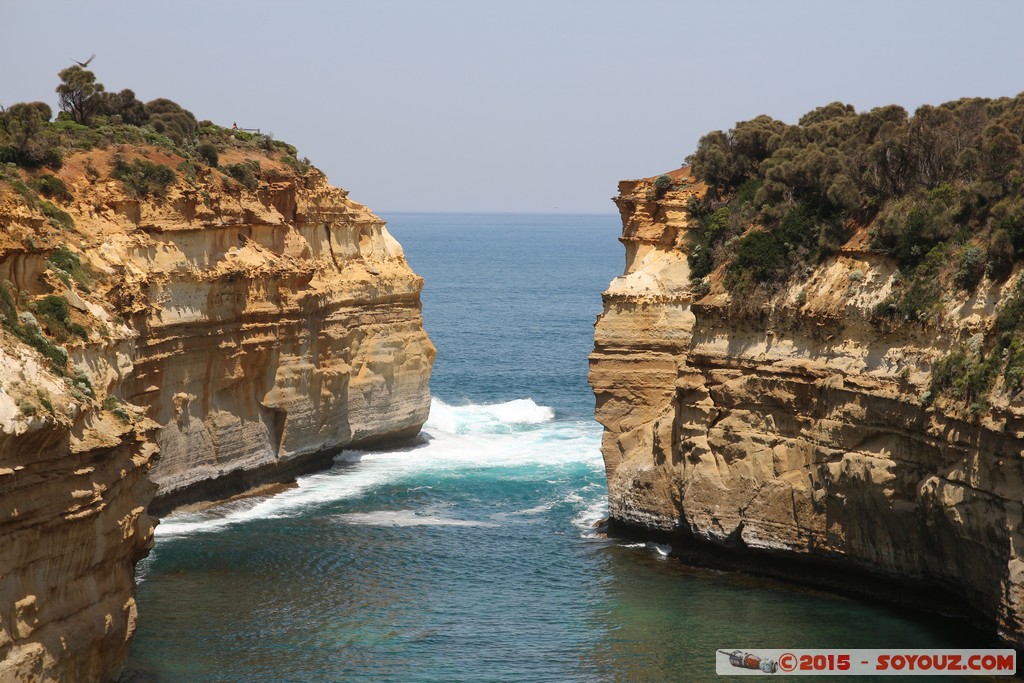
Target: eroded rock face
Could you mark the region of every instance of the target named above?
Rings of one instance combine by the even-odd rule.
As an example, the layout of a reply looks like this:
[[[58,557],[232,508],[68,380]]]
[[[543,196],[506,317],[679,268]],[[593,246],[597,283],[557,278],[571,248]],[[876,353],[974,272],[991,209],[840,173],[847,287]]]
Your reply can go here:
[[[104,149],[69,156],[59,174],[74,198],[60,203],[75,225],[60,226],[0,182],[0,455],[0,681],[107,681],[119,676],[135,626],[134,567],[152,545],[153,514],[190,501],[221,497],[266,481],[285,481],[300,472],[327,466],[342,448],[414,437],[428,416],[429,378],[435,351],[422,328],[419,294],[423,284],[380,219],[312,169],[303,174],[265,155],[254,187],[245,187],[213,169],[190,167],[161,149],[125,147],[120,153],[178,168],[179,178],[164,197],[137,198],[109,176],[113,155]],[[68,317],[57,326],[38,305],[46,299],[64,301]],[[227,149],[220,159],[225,164],[262,152]],[[69,355],[68,366],[52,365],[40,352]],[[46,329],[46,341],[30,331]]]
[[[695,301],[686,260],[687,198],[704,187],[691,183],[655,199],[652,180],[620,183],[620,206],[627,257],[626,274],[610,283],[596,328],[590,377],[597,399],[596,417],[604,426],[603,452],[608,476],[610,515],[623,527],[673,535],[701,546],[724,548],[753,562],[784,560],[790,577],[814,583],[822,570],[857,569],[870,585],[871,577],[958,596],[979,623],[1018,648],[1024,643],[1021,547],[1024,489],[1022,406],[1017,398],[975,418],[928,406],[921,398],[928,388],[931,361],[985,327],[1016,278],[1000,287],[987,281],[979,295],[967,301],[946,301],[947,326],[882,328],[869,321],[870,308],[887,296],[896,267],[867,249],[862,230],[834,257],[756,314],[736,305],[713,275],[708,292]]]
[[[126,212],[137,217],[98,257],[125,279],[111,294],[139,335],[133,373],[126,383],[125,398],[150,408],[149,415],[162,426],[155,437],[162,453],[153,470],[160,507],[231,492],[306,469],[325,466],[342,447],[416,436],[429,411],[429,376],[435,352],[422,327],[419,296],[423,281],[409,269],[401,248],[377,217],[317,176],[298,188],[295,182],[277,183],[210,212],[197,194],[160,206],[143,204]]]
[[[137,615],[134,594],[134,565],[151,549],[154,520],[145,512],[156,488],[146,475],[155,449],[148,436],[155,425],[143,419],[131,425],[73,395],[67,384],[40,365],[37,354],[5,344],[0,356],[0,534],[0,681],[115,681],[126,658]],[[42,396],[54,410],[25,415],[29,401]]]

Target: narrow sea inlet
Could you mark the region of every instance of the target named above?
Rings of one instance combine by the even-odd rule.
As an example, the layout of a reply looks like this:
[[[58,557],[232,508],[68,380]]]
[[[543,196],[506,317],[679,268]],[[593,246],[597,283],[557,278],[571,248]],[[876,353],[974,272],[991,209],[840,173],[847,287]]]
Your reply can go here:
[[[667,548],[603,538],[592,527],[606,512],[600,426],[593,419],[593,397],[585,381],[601,290],[623,269],[617,216],[423,214],[384,214],[412,266],[426,281],[423,297],[426,328],[439,350],[431,387],[435,398],[420,443],[396,450],[346,453],[331,470],[299,479],[299,486],[269,498],[247,499],[206,511],[169,517],[158,527],[156,548],[140,566],[138,595],[141,625],[133,641],[128,680],[141,682],[408,681],[713,681],[716,648],[917,648],[966,646],[958,623],[728,574],[686,568],[665,555]]]

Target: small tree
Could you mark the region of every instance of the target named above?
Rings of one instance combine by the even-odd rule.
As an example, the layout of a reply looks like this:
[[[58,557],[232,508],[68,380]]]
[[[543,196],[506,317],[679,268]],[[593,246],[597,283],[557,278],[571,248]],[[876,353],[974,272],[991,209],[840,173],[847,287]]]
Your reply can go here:
[[[186,138],[197,132],[199,128],[197,120],[193,114],[173,101],[165,98],[159,98],[145,104],[145,109],[149,116],[149,123],[157,132],[166,135],[179,145]]]
[[[96,82],[95,73],[76,65],[65,69],[59,72],[61,83],[56,87],[60,109],[70,116],[72,120],[80,124],[87,125],[93,115],[97,113],[103,102],[104,85]]]
[[[1003,280],[1011,272],[1015,255],[1015,251],[1012,240],[1006,230],[998,229],[991,236],[988,248],[988,267],[990,276],[996,280]]]
[[[101,105],[96,113],[118,118],[114,120],[128,125],[141,126],[146,124],[149,120],[149,114],[145,107],[144,103],[137,99],[134,92],[130,89],[125,89],[117,93],[104,93]]]
[[[198,145],[196,149],[196,154],[200,157],[211,167],[217,167],[219,162],[219,156],[217,146],[209,142],[203,142]]]
[[[0,127],[7,136],[14,147],[23,153],[28,152],[38,140],[43,130],[44,125],[52,117],[52,110],[46,103],[40,102],[17,103],[4,110],[0,109]]]

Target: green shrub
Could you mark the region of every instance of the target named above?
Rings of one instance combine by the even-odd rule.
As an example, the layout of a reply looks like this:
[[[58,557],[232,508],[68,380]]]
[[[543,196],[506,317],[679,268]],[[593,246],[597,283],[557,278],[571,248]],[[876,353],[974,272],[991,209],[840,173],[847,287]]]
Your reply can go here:
[[[735,257],[729,267],[725,285],[731,290],[747,276],[755,283],[771,282],[779,279],[787,268],[786,251],[778,236],[773,233],[761,231],[753,231],[740,239]]]
[[[758,212],[758,223],[768,234],[780,230],[793,207],[803,205],[807,210],[806,234],[817,232],[813,240],[793,240],[794,233],[781,237],[789,267],[752,269],[749,276],[800,272],[799,265],[834,251],[844,240],[849,219],[860,225],[874,225],[871,247],[892,257],[904,273],[910,273],[934,248],[949,243],[960,244],[977,234],[988,246],[988,272],[995,278],[1005,277],[1024,252],[1024,126],[1021,122],[1024,93],[1014,98],[967,98],[934,107],[923,105],[912,116],[896,105],[857,113],[850,105],[834,103],[818,108],[791,125],[764,116],[738,123],[730,131],[712,131],[701,138],[694,154],[687,158],[695,178],[708,184],[704,212],[723,202],[736,214],[737,202],[752,201]],[[976,252],[963,253],[956,284],[966,290],[976,287],[983,273]],[[689,208],[693,218],[701,215],[695,198]],[[770,243],[758,237],[761,257]],[[732,262],[740,253],[721,252]]]
[[[74,222],[71,216],[66,212],[58,208],[53,204],[46,200],[40,200],[39,205],[40,209],[44,215],[46,215],[50,224],[57,228],[70,229],[74,228]]]
[[[998,336],[1011,335],[1024,329],[1024,291],[1018,286],[1004,302],[996,315],[994,329]]]
[[[144,104],[136,98],[135,93],[128,88],[117,93],[104,93],[99,108],[100,113],[110,117],[113,121],[134,126],[144,126],[149,120],[150,116]]]
[[[32,305],[35,313],[45,316],[49,316],[61,321],[65,321],[69,318],[70,312],[67,300],[64,297],[55,295],[49,295]]]
[[[199,168],[193,161],[186,160],[179,163],[176,169],[184,178],[187,182],[193,185],[197,182],[197,175]]]
[[[982,356],[972,356],[960,351],[955,351],[935,362],[932,368],[930,392],[934,395],[946,394],[975,408],[987,406],[987,397],[992,387],[998,371],[998,359],[991,355],[987,359]]]
[[[202,142],[196,148],[196,154],[210,167],[217,167],[219,163],[219,153],[216,145],[210,142]]]
[[[765,229],[749,232],[736,240],[727,271],[725,285],[730,292],[739,293],[744,283],[769,285],[773,289],[803,266],[819,262],[839,249],[848,237],[848,229],[841,213],[831,204],[814,195],[788,206],[778,217],[765,219]],[[740,233],[756,219],[755,195],[759,192],[757,182],[745,184],[744,188],[713,213],[711,219],[701,218],[694,251],[690,268],[702,276],[718,265],[709,262],[713,245]]]
[[[70,380],[73,387],[87,397],[94,400],[96,397],[91,381],[86,373],[80,369],[76,368],[74,375]]]
[[[240,184],[248,189],[253,190],[257,188],[259,184],[260,163],[256,160],[249,159],[241,163],[231,164],[223,167],[222,170],[228,175]]]
[[[263,172],[264,178],[269,182],[276,182],[287,181],[290,177],[286,172],[276,167],[271,166]]]
[[[658,198],[662,197],[672,186],[672,180],[670,176],[664,174],[657,177],[654,182],[655,196]]]
[[[914,278],[909,288],[902,292],[890,294],[887,298],[875,306],[872,314],[878,318],[888,318],[910,322],[921,321],[926,321],[940,300],[940,292],[937,282],[932,278]]]
[[[300,160],[293,154],[286,154],[281,157],[281,162],[293,169],[300,175],[304,175],[309,171],[310,163],[306,157]]]
[[[121,403],[118,398],[112,395],[108,395],[104,400],[103,405],[103,409],[113,414],[125,423],[131,423],[131,416]]]
[[[166,135],[176,144],[180,145],[183,141],[196,133],[199,129],[199,125],[193,114],[176,103],[166,98],[159,98],[145,104],[145,110],[149,117],[149,124],[157,133]]]
[[[691,230],[688,235],[689,249],[687,257],[690,268],[690,276],[692,280],[701,280],[712,272],[715,267],[713,252],[714,247],[726,238],[731,216],[729,208],[721,207],[713,213],[704,212],[704,206],[694,208],[704,213],[697,214],[698,222],[697,230]],[[695,215],[693,210],[690,215]]]
[[[1016,252],[1011,238],[1005,229],[997,229],[990,238],[987,252],[988,264],[987,268],[990,276],[996,280],[1004,280],[1012,270]]]
[[[45,356],[50,362],[52,367],[57,373],[62,375],[66,372],[66,368],[68,360],[67,352],[63,349],[57,346],[44,336],[35,330],[22,330],[21,337],[26,342]]]
[[[1006,365],[1004,369],[1004,381],[1008,393],[1015,394],[1024,389],[1024,343],[1019,339],[1012,339],[1007,350]]]
[[[0,283],[0,317],[4,326],[13,331],[19,328],[18,316],[14,299],[11,294],[10,288],[14,286],[9,282]]]
[[[271,140],[271,148],[281,151],[286,155],[297,158],[297,148],[286,142],[279,140]]]
[[[40,102],[22,103],[12,104],[5,109],[0,109],[0,163],[13,163],[24,168],[33,169],[45,166],[60,168],[62,155],[49,130],[49,120],[53,112],[47,103]]]
[[[70,319],[70,312],[67,301],[63,296],[49,295],[31,305],[33,312],[48,334],[55,337],[60,343],[67,340],[72,333],[87,338],[88,334],[84,327],[77,325],[74,332],[69,327],[74,324]]]
[[[89,335],[88,329],[76,322],[71,321],[66,324],[68,329],[71,334],[88,341]]]
[[[956,231],[954,198],[948,185],[932,191],[890,203],[879,215],[878,228],[871,244],[872,248],[890,254],[899,264],[901,269],[908,270],[917,265],[931,249],[952,237]]]
[[[31,208],[37,208],[39,201],[36,192],[23,182],[16,178],[11,178],[7,181],[11,186],[13,190],[25,200],[26,204]]]
[[[111,172],[111,177],[120,181],[128,192],[139,198],[144,198],[151,195],[162,198],[166,196],[168,189],[177,182],[177,177],[174,171],[168,166],[151,162],[145,159],[138,159],[132,162],[126,162],[123,158],[117,157]]]
[[[74,335],[88,340],[88,330],[80,324],[72,321],[70,317],[70,311],[67,300],[63,296],[49,295],[34,303],[31,308],[48,333],[53,335],[60,341],[65,341],[69,335]]]
[[[48,257],[48,262],[55,267],[75,280],[84,291],[89,292],[89,285],[91,278],[82,265],[79,256],[70,250],[66,246],[61,245]]]
[[[2,323],[17,337],[37,350],[50,360],[52,368],[59,374],[64,374],[67,362],[67,353],[44,336],[35,327],[23,326],[18,319],[15,302],[11,293],[12,285],[6,282],[0,284],[0,314],[3,318]],[[46,303],[43,308],[47,310],[53,309],[60,312],[61,308],[60,303]]]
[[[963,250],[960,256],[960,260],[955,278],[956,285],[962,289],[972,291],[980,281],[985,271],[985,255],[980,248],[972,245]]]
[[[73,197],[67,188],[63,180],[55,176],[47,174],[34,179],[31,184],[37,191],[45,197],[66,203],[72,201]]]

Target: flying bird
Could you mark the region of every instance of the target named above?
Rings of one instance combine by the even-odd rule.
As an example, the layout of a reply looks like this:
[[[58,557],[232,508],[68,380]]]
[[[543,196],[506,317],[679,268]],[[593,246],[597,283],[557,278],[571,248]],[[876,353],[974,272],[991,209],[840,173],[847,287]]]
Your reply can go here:
[[[96,54],[92,54],[85,62],[80,62],[76,60],[71,60],[73,61],[78,65],[83,68],[87,67],[91,61],[95,58]]]

